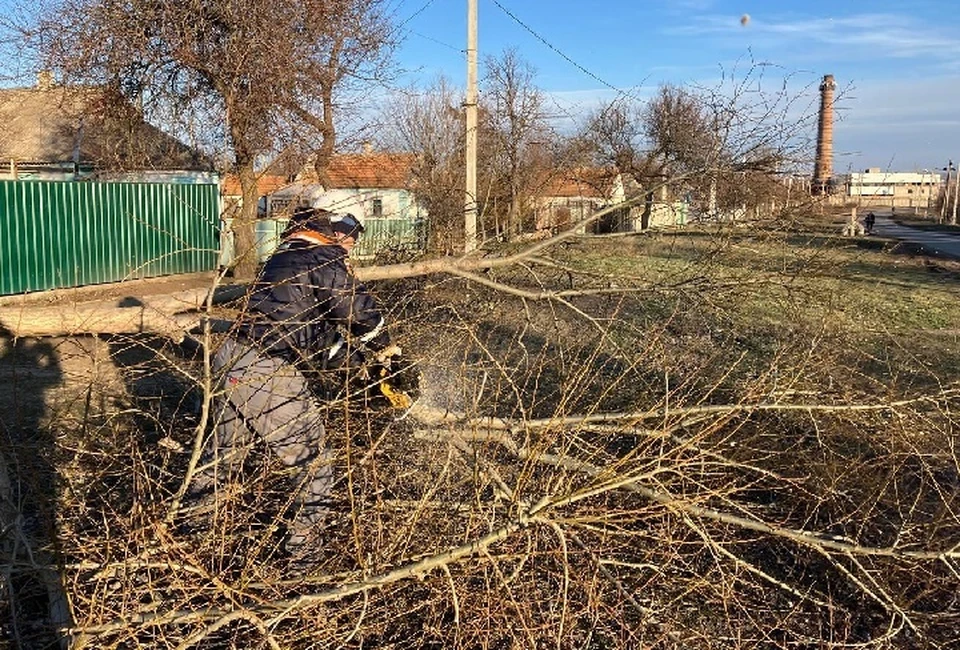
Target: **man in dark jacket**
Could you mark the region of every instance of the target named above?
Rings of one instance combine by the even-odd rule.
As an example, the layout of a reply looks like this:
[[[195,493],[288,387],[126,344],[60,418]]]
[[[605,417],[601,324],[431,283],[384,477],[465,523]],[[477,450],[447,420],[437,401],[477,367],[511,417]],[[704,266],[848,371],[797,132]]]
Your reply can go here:
[[[261,440],[284,465],[292,468],[297,487],[293,500],[296,510],[285,542],[286,550],[293,554],[302,548],[327,512],[326,502],[333,483],[332,455],[325,445],[323,406],[312,393],[305,370],[345,365],[362,354],[359,346],[377,353],[380,359],[401,352],[390,342],[378,304],[351,272],[346,258],[364,227],[352,215],[307,208],[296,212],[277,250],[267,261],[253,290],[246,310],[211,361],[223,394],[217,399],[218,415],[210,459],[198,482],[217,485],[239,469],[248,451]]]

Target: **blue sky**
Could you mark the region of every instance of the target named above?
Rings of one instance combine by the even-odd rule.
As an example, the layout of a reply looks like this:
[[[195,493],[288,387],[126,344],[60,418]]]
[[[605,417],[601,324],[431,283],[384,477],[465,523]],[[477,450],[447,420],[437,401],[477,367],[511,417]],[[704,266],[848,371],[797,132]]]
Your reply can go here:
[[[513,48],[537,70],[537,86],[549,95],[549,105],[563,122],[624,91],[647,96],[663,83],[717,87],[722,77],[761,73],[766,92],[785,84],[796,100],[791,110],[798,118],[815,114],[819,100],[818,85],[824,74],[834,74],[838,87],[834,169],[839,173],[875,166],[893,170],[938,169],[960,156],[960,7],[955,0],[797,1],[639,0],[478,0],[479,58]],[[393,8],[403,25],[404,39],[398,54],[405,84],[427,83],[441,73],[460,86],[465,84],[466,0],[395,0]],[[815,134],[815,121],[806,119],[803,128]],[[751,19],[743,26],[740,19],[745,13]]]

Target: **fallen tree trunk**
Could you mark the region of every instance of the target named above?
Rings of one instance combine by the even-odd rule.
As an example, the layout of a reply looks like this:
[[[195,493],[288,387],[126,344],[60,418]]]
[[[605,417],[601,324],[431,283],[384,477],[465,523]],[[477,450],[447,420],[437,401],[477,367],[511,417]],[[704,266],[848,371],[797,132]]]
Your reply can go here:
[[[214,305],[240,298],[246,289],[245,285],[216,286],[212,298],[208,286],[172,294],[70,303],[68,298],[57,297],[56,304],[45,303],[42,297],[35,295],[0,298],[0,335],[28,337],[66,336],[84,334],[155,333],[180,342],[204,319],[200,313],[209,299]],[[546,249],[578,235],[587,224],[616,209],[622,209],[636,202],[634,198],[597,212],[563,232],[525,247],[513,254],[501,256],[485,256],[480,252],[454,257],[446,257],[408,263],[357,268],[356,275],[362,281],[394,279],[446,273],[491,286],[529,299],[562,298],[558,295],[516,290],[487,280],[475,272],[505,267],[530,260]]]
[[[200,288],[164,295],[159,295],[142,298],[132,297],[114,298],[83,302],[60,301],[49,305],[36,296],[24,296],[19,301],[7,300],[0,308],[0,333],[17,337],[35,337],[135,333],[152,333],[168,337],[180,343],[187,333],[202,322],[201,310],[208,300],[211,288]],[[212,304],[221,304],[235,299],[242,295],[246,287],[239,285],[216,287],[212,299]]]

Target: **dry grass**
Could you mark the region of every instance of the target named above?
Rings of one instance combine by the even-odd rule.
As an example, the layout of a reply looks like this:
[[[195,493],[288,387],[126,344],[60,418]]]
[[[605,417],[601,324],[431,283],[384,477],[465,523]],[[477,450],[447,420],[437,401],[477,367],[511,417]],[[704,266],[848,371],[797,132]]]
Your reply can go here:
[[[21,522],[8,531],[8,576],[29,575],[36,565],[53,561],[64,581],[74,647],[113,648],[362,648],[732,648],[951,647],[959,641],[960,462],[956,452],[960,314],[956,265],[893,255],[798,223],[772,228],[691,231],[630,238],[578,240],[527,267],[487,274],[487,280],[545,292],[573,291],[553,300],[531,301],[459,279],[404,281],[378,285],[406,351],[421,362],[429,389],[422,405],[458,412],[460,418],[393,417],[358,405],[332,404],[329,427],[338,462],[337,513],[322,531],[308,576],[293,578],[277,547],[290,487],[267,457],[217,502],[212,527],[195,531],[167,518],[194,442],[204,374],[201,355],[149,337],[8,343],[3,364],[20,420],[4,419],[4,457],[15,458],[15,508],[44,522],[41,530]],[[41,647],[50,630],[14,629],[25,647]]]

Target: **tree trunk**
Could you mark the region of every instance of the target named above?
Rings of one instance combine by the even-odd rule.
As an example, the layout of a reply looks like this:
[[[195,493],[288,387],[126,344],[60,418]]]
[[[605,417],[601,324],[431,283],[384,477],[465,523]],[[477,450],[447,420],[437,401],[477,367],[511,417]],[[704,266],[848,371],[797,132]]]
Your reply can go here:
[[[252,158],[238,164],[238,174],[240,181],[242,196],[242,202],[240,214],[233,223],[235,263],[233,267],[234,277],[239,280],[250,280],[255,276],[259,261],[255,233],[259,195],[256,175]]]
[[[650,225],[654,200],[654,196],[653,192],[648,192],[645,196],[643,211],[641,217],[641,230],[644,231],[650,228]]]
[[[185,333],[201,322],[201,315],[198,311],[206,302],[210,289],[206,287],[165,295],[159,295],[141,299],[125,298],[119,302],[116,298],[68,304],[37,305],[35,296],[23,296],[19,304],[11,299],[5,299],[0,309],[0,333],[6,336],[31,337],[136,333],[148,332],[166,336],[178,342],[184,339]],[[242,285],[217,286],[212,299],[214,304],[232,301],[242,296],[247,288]]]

